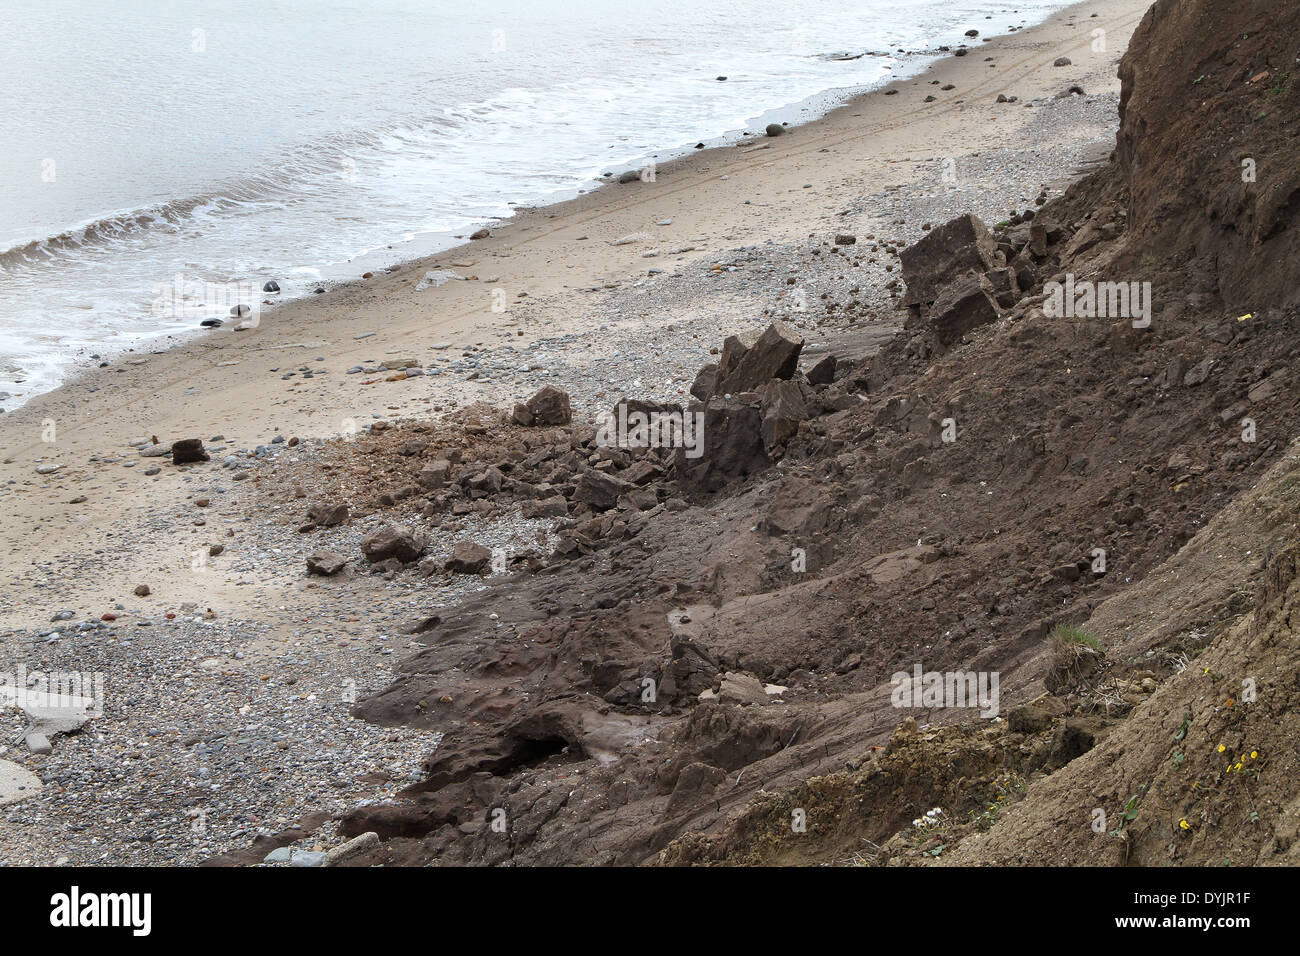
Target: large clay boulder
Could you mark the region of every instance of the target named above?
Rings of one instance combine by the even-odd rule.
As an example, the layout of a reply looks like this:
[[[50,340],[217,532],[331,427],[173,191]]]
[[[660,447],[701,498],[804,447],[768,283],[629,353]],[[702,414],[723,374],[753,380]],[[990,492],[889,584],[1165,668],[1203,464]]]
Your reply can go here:
[[[735,395],[756,389],[773,379],[789,379],[794,375],[804,340],[784,323],[775,322],[749,344],[746,337],[732,336],[725,340],[713,387],[713,395]]]
[[[619,496],[635,489],[635,485],[631,482],[614,475],[593,469],[587,469],[578,481],[573,497],[573,501],[585,503],[597,511],[603,511],[612,508],[617,504]]]
[[[946,349],[959,342],[966,333],[977,327],[995,322],[999,315],[999,306],[993,295],[993,289],[987,277],[972,274],[957,279],[945,288],[930,310],[928,322],[941,349]]]
[[[806,374],[806,380],[811,385],[818,385],[829,384],[833,382],[838,363],[836,356],[829,354],[824,356],[811,367]]]
[[[324,501],[313,504],[308,511],[308,520],[314,525],[320,527],[331,527],[339,525],[347,521],[350,514],[349,504],[345,502],[335,502]]]
[[[773,380],[760,388],[762,418],[760,430],[764,449],[770,457],[776,450],[797,433],[800,422],[813,417],[815,396],[809,387],[798,381]]]
[[[315,574],[325,576],[332,576],[343,570],[347,563],[346,558],[334,552],[325,550],[320,550],[310,553],[306,559],[306,567],[308,574]]]
[[[715,362],[702,367],[697,374],[690,389],[690,394],[695,398],[701,401],[706,401],[713,392],[716,381],[719,366]]]
[[[531,417],[531,424],[555,426],[569,424],[572,419],[572,412],[568,393],[547,384],[524,405],[525,410]]]
[[[900,258],[906,290],[903,304],[912,307],[925,308],[936,301],[947,286],[960,277],[975,273],[982,274],[1000,266],[996,259],[997,245],[980,218],[972,214],[965,214],[928,233],[918,242],[902,251]]]
[[[417,477],[418,484],[423,488],[431,490],[441,488],[447,481],[451,472],[451,463],[445,458],[426,463],[422,468]]]
[[[703,436],[703,451],[699,457],[689,458],[685,449],[677,448],[675,462],[679,479],[684,485],[705,490],[713,490],[724,485],[729,480],[757,472],[771,464],[762,442],[762,414],[759,407],[737,400],[715,396],[704,409]]]

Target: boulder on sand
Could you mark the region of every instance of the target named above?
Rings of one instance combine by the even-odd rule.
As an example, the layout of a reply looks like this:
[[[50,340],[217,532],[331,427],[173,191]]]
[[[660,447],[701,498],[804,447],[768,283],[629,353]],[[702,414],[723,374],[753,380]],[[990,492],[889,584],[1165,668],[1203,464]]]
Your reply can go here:
[[[578,481],[573,497],[573,501],[585,503],[600,512],[614,507],[617,503],[619,496],[633,490],[636,486],[631,482],[617,476],[593,469],[587,469]]]
[[[719,366],[715,362],[702,367],[697,374],[689,390],[691,395],[701,401],[706,401],[713,391]]]
[[[809,387],[798,381],[773,380],[759,389],[762,410],[761,433],[764,448],[769,455],[796,434],[800,423],[813,415],[811,403],[815,395]]]
[[[376,563],[391,559],[395,559],[405,563],[416,560],[425,552],[427,545],[424,539],[402,525],[389,525],[367,535],[361,540],[361,550],[369,562]]]
[[[306,567],[308,574],[315,574],[325,576],[331,576],[337,574],[343,569],[347,562],[343,556],[331,551],[320,550],[311,553],[306,559]]]
[[[331,527],[339,525],[348,520],[350,512],[348,502],[318,502],[309,508],[308,517],[312,524],[321,527]]]
[[[434,489],[441,488],[445,483],[450,475],[451,465],[447,459],[439,459],[425,464],[417,476],[417,481],[420,486],[426,489]]]
[[[444,564],[445,570],[455,573],[472,574],[480,574],[489,568],[492,558],[492,552],[484,546],[472,541],[460,541],[454,545],[451,557]]]
[[[206,462],[210,460],[210,456],[204,448],[202,438],[192,438],[175,441],[171,447],[171,452],[173,464],[180,464]]]
[[[329,850],[325,855],[321,863],[321,867],[332,867],[343,866],[377,848],[380,842],[378,834],[373,831],[368,831],[357,836],[341,845]]]
[[[829,384],[833,381],[838,362],[834,355],[826,355],[812,366],[805,376],[810,385]]]

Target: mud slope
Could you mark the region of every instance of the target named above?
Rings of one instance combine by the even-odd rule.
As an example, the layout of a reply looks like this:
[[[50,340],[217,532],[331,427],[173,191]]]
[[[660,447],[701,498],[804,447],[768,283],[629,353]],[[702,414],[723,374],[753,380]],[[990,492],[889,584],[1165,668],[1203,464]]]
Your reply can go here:
[[[1002,724],[981,723],[923,730],[910,723],[898,729],[883,752],[863,755],[848,769],[809,780],[804,786],[755,800],[718,835],[692,835],[673,844],[662,858],[671,863],[786,863],[803,861],[903,865],[1295,865],[1297,858],[1297,759],[1291,743],[1300,728],[1294,691],[1300,672],[1291,616],[1300,591],[1296,578],[1300,531],[1300,447],[1294,446],[1255,488],[1225,510],[1156,573],[1101,605],[1085,625],[1116,662],[1139,662],[1094,677],[1087,686],[1010,710]],[[1168,660],[1175,672],[1149,696],[1115,671],[1139,677]],[[788,823],[795,807],[807,814],[808,834],[794,835]],[[935,806],[943,809],[935,823],[912,824]]]
[[[690,834],[661,856],[668,863],[846,862],[876,864],[1295,864],[1299,788],[1295,783],[1297,655],[1294,634],[1300,469],[1296,447],[1249,487],[1230,479],[1235,455],[1266,457],[1243,440],[1249,423],[1266,422],[1276,451],[1297,433],[1293,411],[1265,410],[1254,401],[1272,392],[1296,394],[1294,319],[1297,220],[1296,97],[1292,79],[1300,49],[1300,10],[1287,3],[1158,2],[1148,14],[1121,66],[1124,88],[1119,147],[1111,163],[1042,211],[1044,217],[1097,219],[1110,201],[1127,212],[1125,235],[1109,253],[1085,220],[1053,267],[1085,278],[1125,276],[1154,281],[1158,316],[1146,333],[1119,332],[1098,346],[1091,364],[1104,368],[1130,350],[1131,390],[1144,397],[1116,414],[1117,386],[1102,394],[1078,429],[1106,419],[1132,467],[1129,490],[1144,472],[1161,479],[1184,503],[1173,514],[1203,516],[1229,497],[1237,498],[1162,564],[1146,568],[1076,622],[1101,642],[1101,655],[1067,647],[1047,648],[1050,693],[1005,714],[1005,721],[938,728],[900,727],[883,751],[863,755],[848,768],[755,801],[715,834]],[[1048,378],[1054,360],[1081,361],[1066,343],[1038,340],[1032,349]],[[1200,408],[1182,407],[1199,372],[1188,371],[1205,356],[1212,402]],[[964,356],[973,367],[996,360],[997,334]],[[1137,532],[1160,541],[1171,529],[1168,511]],[[1176,379],[1184,384],[1176,403],[1148,402]],[[1150,486],[1133,502],[1149,514],[1163,496]],[[1145,422],[1158,429],[1143,446],[1124,439]],[[808,832],[793,835],[788,820],[796,807],[808,816]],[[1245,158],[1254,158],[1258,182],[1241,181]],[[1205,484],[1220,492],[1192,507]],[[885,352],[906,356],[907,347],[896,341]]]
[[[415,626],[424,649],[406,662],[398,682],[356,706],[361,718],[443,731],[422,779],[394,802],[358,807],[343,820],[344,833],[378,832],[381,842],[358,863],[547,863],[941,861],[950,845],[910,821],[938,805],[970,832],[991,826],[1043,777],[1066,790],[1043,806],[1058,814],[1090,787],[1106,807],[1140,778],[1155,795],[1104,849],[1060,839],[1060,859],[1149,858],[1164,850],[1165,830],[1138,833],[1132,822],[1186,816],[1196,835],[1225,805],[1152,780],[1183,720],[1183,694],[1211,641],[1242,643],[1255,559],[1223,558],[1240,576],[1204,567],[1191,618],[1129,626],[1113,604],[1147,582],[1171,581],[1132,613],[1181,597],[1184,579],[1160,576],[1170,560],[1280,461],[1300,427],[1294,299],[1295,226],[1284,123],[1293,121],[1294,28],[1255,35],[1257,25],[1295,23],[1296,12],[1283,2],[1158,3],[1150,13],[1123,64],[1125,110],[1116,158],[1057,201],[988,229],[970,217],[939,226],[900,256],[907,326],[871,357],[841,347],[834,369],[800,357],[801,342],[779,324],[727,342],[692,390],[709,439],[701,459],[662,449],[610,448],[587,426],[537,427],[528,409],[440,431],[399,422],[351,451],[390,489],[366,507],[410,522],[513,510],[554,516],[554,547],[514,562],[471,599]],[[898,710],[891,701],[890,675],[914,668],[998,672],[1003,722],[948,726],[972,718],[969,709]],[[1126,313],[1049,315],[1051,281],[1151,281],[1149,322]],[[1183,772],[1209,779],[1210,759],[1190,745],[1279,750],[1261,723],[1230,734],[1207,695],[1184,732]],[[1250,633],[1259,654],[1279,641],[1289,591],[1282,562]],[[1056,625],[1104,626],[1101,652],[1063,646],[1050,636]],[[1257,157],[1259,181],[1246,188],[1230,168],[1242,149]],[[447,574],[455,568],[391,559],[387,574]],[[1039,861],[1032,827],[1007,846]],[[1143,747],[1108,748],[1149,719]],[[1220,661],[1227,684],[1237,681],[1241,651]],[[1250,261],[1270,264],[1264,283],[1246,286]],[[792,810],[807,810],[807,831],[787,836]],[[1105,757],[1135,762],[1116,775]]]

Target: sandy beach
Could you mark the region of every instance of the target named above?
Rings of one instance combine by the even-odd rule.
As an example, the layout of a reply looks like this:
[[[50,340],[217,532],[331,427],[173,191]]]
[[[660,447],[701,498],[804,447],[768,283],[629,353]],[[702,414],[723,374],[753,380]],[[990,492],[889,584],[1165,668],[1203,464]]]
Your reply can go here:
[[[363,431],[372,422],[429,418],[481,404],[507,410],[549,383],[571,393],[575,420],[588,421],[622,394],[680,401],[725,336],[783,319],[807,336],[805,353],[867,354],[902,324],[896,251],[967,209],[993,224],[1053,196],[1111,152],[1118,119],[1117,64],[1149,3],[1144,0],[1094,0],[1071,7],[1038,26],[983,42],[917,76],[858,98],[817,121],[659,165],[653,181],[608,185],[565,203],[523,211],[483,239],[299,300],[264,307],[257,328],[236,332],[232,323],[164,348],[132,352],[0,417],[0,529],[0,658],[8,663],[104,672],[108,707],[84,734],[57,738],[51,756],[30,755],[20,743],[0,753],[43,777],[45,790],[0,816],[0,858],[13,863],[195,863],[246,844],[251,833],[284,830],[316,812],[383,798],[413,779],[437,736],[424,730],[376,727],[349,716],[349,703],[389,682],[395,661],[415,646],[398,624],[470,594],[478,585],[457,581],[430,592],[389,576],[358,575],[324,586],[302,574],[300,474],[317,442]],[[546,521],[470,516],[435,539],[434,551],[468,531],[491,546],[545,541]],[[184,468],[140,453],[137,439],[203,439],[212,461]],[[353,549],[364,527],[330,529],[326,543]],[[827,240],[843,232],[857,237],[849,257],[823,252]],[[199,815],[200,794],[220,789],[223,807]],[[391,374],[413,363],[423,374]]]

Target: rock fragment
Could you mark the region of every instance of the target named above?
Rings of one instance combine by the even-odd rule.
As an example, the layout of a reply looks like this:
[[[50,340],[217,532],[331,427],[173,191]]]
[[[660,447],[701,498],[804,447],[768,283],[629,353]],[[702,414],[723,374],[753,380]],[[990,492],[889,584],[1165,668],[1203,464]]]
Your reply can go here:
[[[347,559],[335,552],[323,550],[311,552],[306,559],[306,567],[308,574],[314,574],[324,576],[332,576],[340,572],[347,565]]]
[[[173,465],[204,462],[210,461],[210,456],[204,448],[202,439],[198,438],[177,440],[171,446],[171,452]]]
[[[361,543],[361,550],[368,561],[373,564],[390,559],[395,559],[403,563],[408,563],[417,559],[426,552],[427,542],[404,525],[388,525],[365,536]]]

